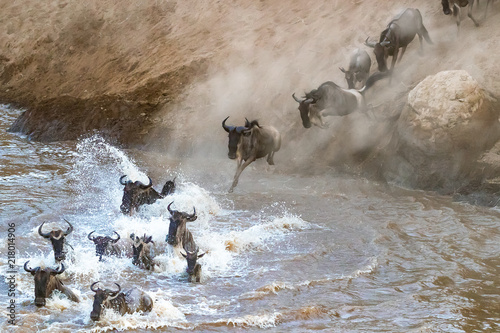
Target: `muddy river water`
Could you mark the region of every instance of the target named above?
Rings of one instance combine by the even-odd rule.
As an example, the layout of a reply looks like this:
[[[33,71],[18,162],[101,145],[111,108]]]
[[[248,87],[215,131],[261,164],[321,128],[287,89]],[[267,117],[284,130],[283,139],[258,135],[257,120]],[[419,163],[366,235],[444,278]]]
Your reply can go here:
[[[21,111],[5,106],[0,106],[0,237],[2,244],[0,295],[1,311],[0,332],[96,332],[113,331],[142,332],[154,329],[171,332],[247,332],[463,332],[500,330],[500,214],[498,210],[453,202],[450,198],[420,191],[414,191],[325,171],[311,175],[282,173],[278,166],[269,168],[262,162],[244,171],[234,193],[227,193],[235,166],[225,155],[202,160],[169,156],[158,153],[119,149],[95,135],[74,142],[38,143],[5,131]],[[49,241],[39,236],[36,229],[46,220],[45,228],[66,227],[64,218],[73,223],[75,231],[67,237],[74,251],[61,280],[80,297],[80,303],[74,303],[58,292],[49,298],[45,307],[35,307],[33,277],[22,268],[29,259],[31,267],[56,267]],[[139,286],[154,299],[153,312],[121,315],[107,310],[98,323],[89,319],[94,295],[89,286],[98,280],[111,289],[116,281],[124,290]],[[187,283],[186,261],[165,242],[170,216],[166,207],[173,201],[176,209],[190,213],[196,208],[198,219],[187,224],[200,248],[207,254],[199,261],[202,266],[202,282]],[[142,209],[134,216],[123,216],[119,209],[123,190],[118,180],[123,174],[146,183],[149,175],[158,191],[167,179],[176,178],[177,192]],[[131,265],[129,237],[131,233],[152,235],[157,267],[152,273]],[[102,235],[120,233],[125,255],[99,261],[87,236],[93,230]],[[9,224],[15,226],[15,265],[10,268],[8,254]],[[9,323],[9,304],[15,300],[15,326]],[[15,296],[9,296],[10,277],[15,276]]]

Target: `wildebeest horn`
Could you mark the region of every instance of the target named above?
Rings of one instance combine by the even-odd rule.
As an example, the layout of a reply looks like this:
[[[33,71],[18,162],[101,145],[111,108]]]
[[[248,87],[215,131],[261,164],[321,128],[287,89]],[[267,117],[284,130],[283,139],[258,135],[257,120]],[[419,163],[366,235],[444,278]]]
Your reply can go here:
[[[118,291],[114,291],[110,293],[114,294],[114,296],[118,295],[119,292],[120,294],[121,289],[120,285],[117,283],[114,284],[117,285],[118,289]]]
[[[57,269],[50,269],[50,272],[53,274],[57,274],[55,275],[62,274],[65,270],[65,268],[63,263],[61,263],[61,267]]]
[[[193,205],[194,213],[189,216],[189,220],[192,221],[196,220],[197,218],[196,214],[196,210],[194,206]]]
[[[344,73],[346,73],[346,71],[343,67],[339,67],[340,70]]]
[[[377,43],[367,41],[369,40],[369,37],[367,37],[366,41],[365,39],[365,44],[366,46],[374,48],[376,44]]]
[[[34,273],[36,270],[37,269],[28,268],[28,266],[27,266],[29,262],[29,259],[24,265],[25,272],[26,271],[30,273]]]
[[[222,127],[223,127],[225,131],[229,133],[230,131],[234,129],[234,126],[228,126],[225,124],[226,120],[230,117],[229,116],[225,118],[222,123]]]
[[[170,207],[173,203],[173,200],[167,207],[168,210],[171,215],[175,214],[174,213],[174,211],[172,211]]]
[[[97,292],[98,288],[97,290],[93,288],[95,287],[94,286],[100,282],[101,281],[97,281],[97,282],[92,283],[90,287],[90,288],[93,292]]]
[[[299,99],[298,99],[293,92],[292,96],[296,102],[301,103],[304,101]]]
[[[44,233],[42,232],[42,228],[44,224],[47,221],[44,221],[40,226],[38,230],[39,235],[45,238],[50,238],[50,232],[48,233]]]
[[[126,175],[122,175],[119,180],[121,185],[126,185],[127,183],[128,182],[123,182],[123,179],[127,177]]]
[[[384,41],[379,44],[382,46],[386,46],[390,44],[390,41]]]
[[[120,240],[120,236],[115,230],[114,233],[119,237],[116,239],[112,239],[112,242],[115,243],[119,240]]]
[[[152,181],[150,177],[148,177],[149,181],[149,184],[147,185],[143,185],[145,184],[140,183],[140,188],[145,189],[150,188],[152,185]]]
[[[88,239],[92,241],[94,241],[94,237],[91,238],[91,234],[95,232],[95,230],[93,231],[92,232],[88,234]]]
[[[69,226],[65,233],[63,234],[66,236],[67,236],[73,231],[73,227],[71,223],[67,220],[64,218],[63,217],[64,221],[66,221],[69,225]]]

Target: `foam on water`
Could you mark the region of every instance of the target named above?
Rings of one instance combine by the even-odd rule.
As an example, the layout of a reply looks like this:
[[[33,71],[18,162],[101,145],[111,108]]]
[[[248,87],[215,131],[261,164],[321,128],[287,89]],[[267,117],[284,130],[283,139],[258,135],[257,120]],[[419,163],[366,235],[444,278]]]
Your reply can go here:
[[[62,218],[69,220],[74,226],[74,232],[66,238],[73,248],[65,262],[65,272],[59,276],[64,283],[79,296],[81,301],[77,306],[58,291],[51,296],[43,310],[48,314],[48,325],[37,327],[41,331],[63,329],[98,332],[133,329],[153,329],[167,327],[193,328],[192,324],[187,322],[184,313],[214,315],[231,304],[228,298],[204,298],[204,285],[214,279],[249,275],[248,259],[241,255],[245,252],[265,250],[270,240],[278,241],[290,233],[310,228],[310,224],[285,210],[280,216],[270,216],[261,211],[259,216],[244,217],[245,222],[233,221],[234,211],[222,208],[213,194],[196,184],[183,181],[182,172],[177,172],[176,193],[143,207],[132,216],[125,216],[119,210],[123,187],[118,180],[123,173],[131,180],[148,181],[147,174],[123,151],[106,143],[102,138],[95,136],[78,142],[69,177],[77,197],[69,201],[70,212],[55,220],[48,219],[44,226],[44,232],[59,228],[65,230],[67,226]],[[94,293],[90,289],[90,285],[97,280],[112,289],[117,281],[125,291],[141,281],[139,286],[154,299],[153,312],[146,314],[129,314],[121,316],[112,311],[106,311],[99,322],[95,323],[90,320]],[[171,209],[189,213],[196,209],[197,219],[187,225],[201,251],[206,254],[198,260],[202,266],[202,284],[191,285],[187,282],[186,261],[180,254],[180,249],[168,245],[165,240],[168,233],[170,214],[167,207],[173,201]],[[31,269],[38,266],[57,268],[50,242],[37,234],[39,225],[35,225],[24,236],[32,246],[18,257],[18,280],[19,300],[34,308],[33,276],[23,270],[22,264],[29,260]],[[150,246],[157,265],[152,273],[132,265],[132,245],[131,234],[152,236],[154,243]],[[95,254],[95,246],[86,236],[95,229],[95,235],[112,235],[114,230],[122,237],[116,244],[120,256],[104,257],[102,262]],[[226,319],[227,324],[234,326],[271,327],[276,325],[279,313]],[[186,304],[174,304],[173,297],[184,299],[188,294],[190,302]],[[0,259],[0,273],[5,276],[7,269],[6,260]],[[20,321],[28,320],[25,314],[19,314]]]

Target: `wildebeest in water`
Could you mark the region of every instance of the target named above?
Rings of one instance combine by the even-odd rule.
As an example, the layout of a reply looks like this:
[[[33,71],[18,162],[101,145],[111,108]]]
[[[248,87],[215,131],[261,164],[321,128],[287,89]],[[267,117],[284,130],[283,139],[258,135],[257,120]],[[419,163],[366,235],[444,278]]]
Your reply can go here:
[[[132,263],[137,266],[144,269],[149,270],[153,270],[155,266],[154,257],[154,253],[152,236],[146,236],[146,235],[139,237],[132,233],[130,237],[133,241],[132,247],[133,251]]]
[[[269,165],[274,165],[273,157],[275,152],[279,151],[281,144],[281,136],[278,130],[272,126],[261,126],[256,119],[251,122],[246,120],[245,126],[229,126],[225,124],[229,116],[223,120],[222,125],[223,129],[228,133],[228,150],[228,158],[237,160],[237,169],[231,186],[228,192],[232,192],[237,185],[240,174],[248,165],[257,159],[267,156],[267,161]]]
[[[98,256],[101,262],[103,255],[118,255],[119,252],[116,249],[113,244],[116,244],[120,239],[120,235],[115,231],[113,232],[117,235],[116,239],[109,236],[92,236],[95,230],[88,234],[88,239],[94,243],[96,247],[96,256]]]
[[[92,311],[89,317],[94,321],[99,321],[103,309],[113,309],[121,315],[128,313],[131,314],[135,312],[148,312],[152,311],[153,305],[153,300],[148,294],[136,288],[131,289],[125,293],[121,292],[121,288],[119,284],[115,283],[119,290],[115,290],[96,288],[96,286],[100,281],[96,281],[89,288],[95,293]]]
[[[124,185],[124,192],[120,209],[123,214],[131,215],[135,211],[142,205],[155,203],[159,199],[161,199],[175,192],[175,179],[166,182],[163,187],[161,192],[159,194],[152,186],[152,180],[148,176],[149,184],[145,184],[139,181],[132,182],[131,180],[125,181],[126,175],[124,175],[119,178],[120,184]]]
[[[66,259],[66,256],[68,252],[68,247],[71,248],[71,247],[66,241],[66,237],[73,232],[73,227],[70,222],[65,219],[69,226],[65,232],[60,229],[53,230],[49,232],[43,232],[42,229],[45,221],[41,224],[38,230],[39,235],[51,241],[52,246],[54,253],[55,261],[59,262]]]
[[[425,27],[423,24],[422,15],[418,9],[409,8],[391,20],[386,29],[382,31],[378,43],[368,42],[369,36],[364,43],[369,47],[373,47],[377,62],[379,71],[383,72],[388,70],[387,65],[387,58],[392,55],[392,59],[390,71],[392,71],[396,62],[396,60],[401,61],[408,45],[414,38],[417,34],[419,36],[420,44],[420,52],[423,53],[423,37],[429,44],[433,44]],[[398,59],[399,49],[402,48],[401,53]]]
[[[65,266],[61,262],[61,266],[57,269],[37,267],[33,269],[28,267],[29,260],[24,265],[24,270],[30,273],[34,276],[34,280],[35,304],[38,307],[45,306],[46,302],[46,298],[50,297],[54,290],[58,290],[67,296],[71,300],[75,302],[79,302],[79,298],[68,287],[64,286],[63,282],[59,279],[58,275],[63,273],[65,270]]]
[[[187,222],[192,222],[197,219],[196,210],[194,206],[193,209],[194,213],[190,214],[171,209],[172,201],[167,207],[170,214],[171,214],[169,226],[169,232],[166,237],[166,241],[169,245],[176,246],[180,246],[182,249],[187,242],[189,231],[186,226]]]

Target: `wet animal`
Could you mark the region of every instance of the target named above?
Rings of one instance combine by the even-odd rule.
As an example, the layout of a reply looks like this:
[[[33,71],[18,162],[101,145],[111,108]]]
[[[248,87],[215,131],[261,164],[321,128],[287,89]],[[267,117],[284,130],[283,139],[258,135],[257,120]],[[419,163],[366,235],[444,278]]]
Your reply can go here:
[[[204,253],[199,254],[199,248],[195,242],[191,232],[186,229],[186,233],[183,242],[183,248],[185,253],[181,252],[181,255],[186,259],[187,263],[187,267],[186,271],[188,274],[188,282],[201,282],[201,264],[197,262],[198,259],[203,257],[206,254]]]
[[[72,301],[79,302],[79,298],[72,290],[65,286],[58,276],[65,271],[65,267],[62,262],[59,269],[35,267],[37,268],[29,268],[28,261],[24,265],[24,271],[31,273],[34,277],[35,304],[38,308],[46,305],[46,298],[50,297],[54,290],[58,290],[67,296]]]
[[[383,72],[388,70],[387,63],[388,57],[392,55],[391,67],[390,69],[391,73],[397,60],[401,61],[408,45],[414,38],[417,34],[420,41],[420,52],[423,53],[423,37],[429,44],[433,44],[427,30],[423,24],[422,15],[418,9],[409,8],[390,21],[386,29],[382,31],[378,43],[369,42],[367,37],[365,44],[374,48],[374,52],[378,65],[378,70]],[[400,47],[402,50],[399,56]]]
[[[39,235],[45,238],[50,240],[53,248],[55,261],[58,262],[65,260],[68,252],[71,247],[66,241],[66,237],[72,233],[73,227],[70,222],[65,219],[69,226],[65,232],[60,229],[53,230],[49,232],[43,232],[42,229],[45,221],[41,224],[38,230]]]
[[[98,321],[102,313],[103,309],[112,309],[122,315],[127,314],[131,314],[135,312],[151,312],[153,307],[153,299],[146,293],[136,288],[131,289],[125,293],[121,292],[121,286],[117,283],[114,284],[119,288],[115,290],[96,288],[96,286],[100,281],[96,281],[89,288],[95,293],[92,310],[90,317],[93,321]]]
[[[369,75],[370,70],[371,66],[371,59],[367,52],[360,49],[356,49],[351,56],[348,69],[346,70],[342,67],[338,67],[345,75],[346,80],[348,85],[348,89],[355,89],[356,83],[361,83],[361,87],[364,86]]]
[[[267,162],[270,166],[275,164],[273,159],[275,152],[279,151],[281,144],[281,136],[278,130],[272,126],[261,126],[256,119],[250,122],[247,119],[244,127],[229,126],[225,124],[229,116],[223,120],[222,125],[223,129],[228,133],[228,158],[237,160],[237,169],[231,186],[228,192],[232,192],[238,183],[239,177],[243,170],[251,163],[257,159],[267,156]]]
[[[100,261],[102,260],[102,256],[105,255],[109,256],[110,255],[118,255],[119,252],[114,245],[120,240],[120,236],[115,230],[114,232],[117,237],[113,238],[109,236],[91,236],[96,231],[92,231],[92,232],[88,234],[88,239],[92,241],[95,245],[96,249],[96,256],[98,256]]]
[[[187,222],[192,222],[197,219],[196,210],[193,206],[194,213],[190,214],[171,209],[172,201],[167,207],[170,214],[171,214],[169,228],[169,232],[166,238],[166,242],[170,245],[175,246],[179,246],[183,249],[185,244],[189,241],[189,237],[193,238],[186,226]]]
[[[354,89],[345,89],[330,81],[322,83],[317,89],[310,90],[301,100],[292,94],[295,101],[299,103],[299,110],[302,123],[305,128],[309,128],[313,125],[323,128],[327,127],[323,117],[330,116],[344,116],[356,111],[365,111],[366,109],[364,94],[375,82],[388,76],[388,72],[383,73],[377,72],[369,76],[364,87],[358,90]]]
[[[141,268],[148,270],[153,270],[155,266],[154,257],[154,252],[152,236],[146,236],[146,234],[141,237],[136,236],[135,234],[131,234],[130,237],[133,241],[132,248],[133,252],[132,261],[133,264]]]
[[[175,179],[166,182],[163,187],[161,192],[159,194],[152,186],[152,180],[148,176],[149,184],[145,184],[139,181],[132,182],[131,180],[125,181],[126,175],[122,175],[119,180],[121,185],[124,185],[124,192],[120,209],[123,214],[131,215],[142,205],[155,203],[159,199],[161,199],[175,192]]]

